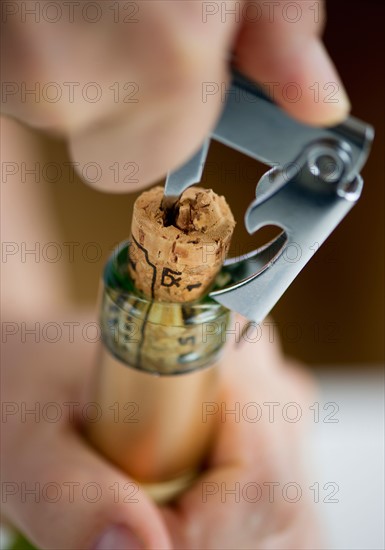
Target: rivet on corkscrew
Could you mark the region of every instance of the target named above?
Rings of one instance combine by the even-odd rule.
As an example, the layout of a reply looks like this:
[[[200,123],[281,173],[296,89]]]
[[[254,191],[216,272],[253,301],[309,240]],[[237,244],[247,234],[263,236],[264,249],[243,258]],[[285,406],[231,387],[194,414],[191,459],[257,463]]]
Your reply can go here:
[[[274,240],[261,248],[241,257],[227,260],[223,266],[231,276],[231,283],[224,288],[211,292],[210,296],[221,304],[255,322],[262,321],[316,251],[359,199],[364,184],[359,172],[366,162],[374,135],[373,128],[360,120],[350,117],[337,126],[325,128],[310,127],[294,120],[275,104],[253,83],[238,73],[234,73],[232,85],[221,117],[210,137],[206,139],[200,150],[181,168],[169,174],[166,181],[163,207],[170,210],[186,188],[200,181],[211,138],[216,140],[272,167],[261,179],[256,188],[256,197],[247,210],[245,216],[245,225],[248,232],[253,234],[265,225],[275,225],[283,230]]]

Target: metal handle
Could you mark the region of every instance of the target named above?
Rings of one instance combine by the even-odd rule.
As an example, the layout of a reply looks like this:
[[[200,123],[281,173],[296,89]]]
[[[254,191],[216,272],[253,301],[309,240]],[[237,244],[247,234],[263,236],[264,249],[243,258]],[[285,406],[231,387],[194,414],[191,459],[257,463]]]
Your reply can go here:
[[[266,316],[306,264],[359,198],[363,184],[362,177],[356,176],[351,183],[339,178],[331,182],[331,173],[315,173],[314,163],[316,159],[322,167],[322,158],[328,157],[338,149],[335,145],[326,156],[328,149],[326,145],[317,144],[309,147],[292,166],[292,173],[289,177],[285,170],[273,169],[263,176],[257,189],[257,197],[247,210],[245,218],[246,229],[252,234],[265,225],[275,225],[281,227],[283,231],[276,239],[261,249],[242,258],[236,258],[225,263],[225,267],[232,275],[232,283],[225,288],[211,293],[211,297],[230,309],[238,312],[250,320],[261,322]],[[318,152],[324,156],[317,157]],[[346,173],[342,167],[342,174]]]
[[[233,281],[225,288],[211,293],[211,297],[220,303],[254,321],[262,321],[311,257],[357,201],[361,193],[363,182],[358,174],[367,159],[374,134],[372,127],[352,117],[347,118],[342,124],[326,128],[311,127],[294,120],[268,98],[257,85],[235,71],[225,107],[217,126],[198,152],[181,168],[168,175],[165,187],[165,206],[171,207],[186,188],[200,181],[207,154],[210,139],[215,139],[251,157],[274,167],[262,177],[256,188],[256,198],[245,213],[245,224],[249,233],[254,233],[264,225],[277,225],[283,229],[283,234],[266,246],[243,257],[228,261],[225,265]],[[296,257],[290,257],[296,248]]]

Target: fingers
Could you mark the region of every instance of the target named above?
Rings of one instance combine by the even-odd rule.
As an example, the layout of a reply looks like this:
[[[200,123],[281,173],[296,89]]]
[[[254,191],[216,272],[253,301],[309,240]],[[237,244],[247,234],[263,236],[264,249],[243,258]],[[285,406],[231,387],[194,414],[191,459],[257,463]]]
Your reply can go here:
[[[294,3],[281,0],[273,3],[261,2],[260,9],[254,12],[249,7],[248,16],[240,34],[236,49],[238,67],[252,78],[263,84],[269,93],[289,114],[305,123],[317,125],[330,125],[338,123],[347,116],[350,106],[344,87],[328,54],[319,37],[324,22],[323,1]]]
[[[281,471],[292,464],[288,459],[289,450],[292,450],[291,457],[298,456],[302,449],[297,445],[308,428],[309,415],[305,414],[314,400],[314,384],[306,370],[283,356],[279,346],[278,331],[273,319],[268,318],[262,323],[255,326],[253,331],[244,331],[240,343],[229,347],[222,363],[223,381],[222,390],[218,402],[218,416],[219,428],[215,446],[210,457],[211,466],[218,468],[242,464],[248,467],[258,464],[275,464],[276,469]],[[280,460],[285,455],[286,466]],[[287,443],[286,449],[283,456],[282,450]],[[242,318],[238,317],[238,322],[242,324]]]
[[[71,13],[67,7],[62,7],[60,20],[53,24],[44,14],[52,15],[45,2],[39,3],[40,23],[36,23],[34,17],[23,14],[24,2],[14,4],[15,13],[6,13],[4,39],[4,79],[7,83],[4,106],[5,112],[32,125],[68,136],[74,166],[88,183],[101,190],[118,193],[135,191],[165,176],[168,171],[183,163],[199,146],[215,122],[221,107],[220,93],[209,102],[202,101],[202,85],[206,82],[225,82],[227,78],[226,52],[230,49],[237,25],[232,17],[224,24],[217,16],[203,20],[202,12],[205,1],[177,2],[172,1],[119,3],[105,0],[93,3],[90,12],[76,5]],[[95,181],[95,165],[102,178]],[[91,167],[87,174],[80,169],[86,165]],[[88,21],[98,16],[95,22]]]
[[[176,548],[203,548],[212,549],[243,548],[316,548],[319,538],[314,509],[306,496],[307,485],[302,466],[303,448],[303,425],[313,397],[308,379],[297,366],[286,363],[277,347],[276,336],[272,331],[273,321],[269,318],[268,324],[245,334],[243,341],[227,348],[223,366],[224,371],[223,392],[219,397],[217,410],[218,432],[208,463],[208,469],[175,506],[164,509],[164,516]],[[283,497],[282,489],[291,485],[304,493],[297,503]],[[230,335],[236,335],[238,331],[235,325]],[[243,323],[239,317],[235,322]],[[210,402],[210,412],[214,408]]]
[[[255,472],[234,466],[213,471],[201,478],[190,492],[183,497],[179,505],[163,509],[163,516],[171,534],[174,548],[189,550],[193,548],[203,548],[207,550],[233,550],[233,548],[271,550],[283,550],[321,548],[319,527],[314,510],[308,499],[301,499],[297,502],[286,502],[279,494],[277,486],[281,487],[290,482],[294,485],[292,477],[286,478],[278,477],[280,473],[272,469],[264,472],[261,467],[258,477]]]
[[[47,430],[37,430],[34,439],[29,438],[27,445],[21,446],[13,466],[7,469],[7,476],[3,478],[3,500],[7,517],[38,547],[44,549],[87,549],[170,548],[168,536],[155,506],[137,485],[97,455],[73,432],[53,434]]]
[[[95,345],[86,343],[77,336],[70,344],[63,338],[58,342],[49,344],[24,342],[22,346],[16,338],[11,338],[3,350],[2,381],[5,392],[1,434],[2,438],[1,474],[2,482],[2,504],[4,515],[39,548],[63,550],[129,548],[170,549],[169,537],[156,506],[135,482],[94,451],[77,431],[79,424],[94,418],[94,413],[84,415],[91,403],[83,401],[82,391],[93,370],[96,350]],[[86,319],[77,316],[78,324]]]
[[[162,2],[142,3],[140,27],[133,29],[134,35],[131,42],[136,48],[127,54],[130,64],[135,68],[134,77],[137,93],[133,104],[122,104],[118,114],[102,119],[100,123],[69,134],[70,149],[73,160],[81,165],[96,160],[104,168],[103,173],[108,176],[94,185],[99,189],[110,192],[129,192],[140,189],[161,178],[187,160],[201,144],[204,138],[214,125],[221,108],[220,94],[208,101],[203,98],[203,85],[208,82],[220,83],[227,81],[226,52],[229,48],[236,28],[234,21],[223,24],[219,18],[213,18],[204,23],[202,19],[203,2]]]
[[[349,111],[349,103],[338,75],[318,36],[323,23],[322,2],[198,2],[163,2],[129,3],[133,9],[127,14],[126,4],[109,1],[92,3],[96,14],[85,11],[62,9],[59,21],[54,23],[41,15],[39,23],[23,14],[23,2],[15,3],[5,17],[3,74],[5,82],[4,111],[32,125],[66,135],[68,139],[74,166],[88,183],[100,190],[119,193],[138,190],[162,178],[189,158],[215,124],[224,98],[222,91],[205,98],[205,85],[226,89],[228,54],[234,47],[235,34],[241,29],[235,45],[239,68],[251,77],[263,83],[274,99],[296,118],[310,124],[333,124],[343,119]],[[43,16],[50,2],[41,2]]]

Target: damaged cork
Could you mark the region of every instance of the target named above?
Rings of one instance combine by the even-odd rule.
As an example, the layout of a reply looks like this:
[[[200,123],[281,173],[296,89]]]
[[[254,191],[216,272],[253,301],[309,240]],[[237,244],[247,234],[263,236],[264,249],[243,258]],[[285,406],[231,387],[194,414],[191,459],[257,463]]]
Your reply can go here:
[[[165,213],[161,207],[163,196],[163,188],[158,186],[141,194],[136,201],[134,206],[129,253],[129,272],[137,289],[141,291],[148,297],[156,300],[172,302],[188,302],[200,298],[212,284],[226,257],[235,225],[235,221],[225,198],[209,190],[197,187],[190,187],[184,192],[177,204],[171,222],[165,220]]]

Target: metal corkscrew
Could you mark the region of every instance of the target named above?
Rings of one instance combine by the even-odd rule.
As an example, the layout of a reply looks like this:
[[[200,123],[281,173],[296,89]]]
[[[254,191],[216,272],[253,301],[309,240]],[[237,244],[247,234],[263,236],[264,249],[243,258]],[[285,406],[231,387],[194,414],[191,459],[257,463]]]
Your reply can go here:
[[[260,180],[256,188],[256,198],[248,207],[244,220],[247,231],[252,235],[265,225],[275,225],[283,230],[276,238],[264,246],[244,256],[227,260],[223,267],[231,275],[231,282],[223,288],[211,292],[210,296],[219,303],[255,322],[261,322],[270,311],[309,260],[358,200],[364,184],[359,172],[366,162],[375,133],[371,126],[351,116],[342,123],[333,127],[319,128],[308,126],[293,119],[267,97],[257,85],[235,71],[222,115],[216,127],[197,153],[182,167],[168,174],[165,187],[164,207],[171,209],[184,190],[201,180],[211,138],[272,167]],[[295,258],[288,261],[288,252],[291,247],[295,253]]]

